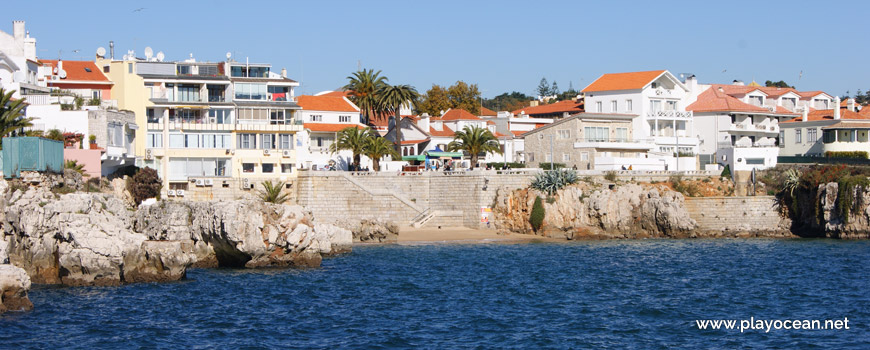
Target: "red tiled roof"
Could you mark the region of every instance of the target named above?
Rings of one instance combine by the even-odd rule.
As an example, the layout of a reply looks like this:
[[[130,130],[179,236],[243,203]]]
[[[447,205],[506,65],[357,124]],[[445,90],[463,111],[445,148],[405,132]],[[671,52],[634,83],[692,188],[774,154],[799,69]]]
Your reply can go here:
[[[418,144],[424,142],[429,141],[428,137],[427,139],[419,140],[405,140],[401,141],[401,144],[405,145],[408,144]]]
[[[443,129],[439,131],[430,126],[429,133],[431,136],[436,137],[452,137],[456,134],[453,130],[446,126],[442,126]]]
[[[777,98],[790,92],[793,92],[797,94],[797,90],[790,88],[768,87],[759,87],[758,89],[764,92],[771,98]]]
[[[497,112],[496,112],[485,107],[481,107],[480,114],[482,116],[497,116]]]
[[[488,125],[495,125],[496,123],[490,120],[487,120],[486,123]]]
[[[511,131],[511,133],[515,136],[520,136],[525,133],[529,131]]]
[[[112,83],[92,61],[76,61],[62,60],[63,64],[63,70],[66,71],[67,75],[66,79],[50,80],[49,83],[62,83],[65,81],[86,81],[108,83]],[[51,66],[52,70],[57,66],[59,60],[40,60],[40,63]]]
[[[719,87],[714,85],[699,95],[695,102],[686,107],[686,111],[701,112],[748,112],[769,113],[770,111],[766,108],[747,104],[731,96],[726,91],[720,91]]]
[[[630,90],[641,89],[665,72],[665,70],[656,70],[654,71],[633,72],[623,73],[612,73],[604,74],[581,91],[583,92],[609,91],[620,90]]]
[[[345,90],[346,91],[333,91],[322,93],[315,96],[343,97],[349,97],[350,95],[349,91]]]
[[[779,114],[799,114],[799,113],[791,111],[784,107],[780,106],[776,106],[776,113]]]
[[[354,112],[358,113],[360,111],[350,102],[342,97],[327,96],[323,95],[317,96],[312,96],[305,95],[301,96],[298,96],[298,103],[302,108],[303,110],[322,111],[350,112]]]
[[[543,114],[566,113],[564,112],[573,113],[580,113],[584,111],[584,107],[583,102],[569,100],[565,100],[550,104],[546,104],[533,107],[527,107],[513,111],[513,114],[517,115],[525,112],[526,115],[539,115]]]
[[[862,109],[857,113],[860,115],[870,117],[870,105],[862,107]]]
[[[833,120],[834,109],[828,109],[826,110],[813,110],[808,113],[807,121]],[[840,109],[841,119],[852,120],[870,120],[870,115],[862,115],[858,113],[850,111],[846,109]],[[802,117],[799,116],[785,122],[798,122],[802,121]]]
[[[351,127],[356,127],[359,129],[365,129],[365,126],[360,125],[356,124],[340,124],[318,123],[304,123],[304,128],[309,130],[313,132],[337,132],[346,128]]]
[[[480,120],[480,118],[463,109],[458,109],[450,108],[441,116],[441,120]]]
[[[816,96],[822,94],[826,94],[825,92],[821,91],[808,91],[800,92],[802,91],[797,91],[797,92],[801,97],[802,100],[808,99]]]
[[[494,135],[496,137],[503,137],[507,136],[507,135],[499,133],[500,132],[495,132]]]

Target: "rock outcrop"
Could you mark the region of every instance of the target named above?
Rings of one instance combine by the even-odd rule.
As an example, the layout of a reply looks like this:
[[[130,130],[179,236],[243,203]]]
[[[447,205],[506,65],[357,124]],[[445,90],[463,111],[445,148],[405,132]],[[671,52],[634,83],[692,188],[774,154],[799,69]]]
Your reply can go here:
[[[495,228],[502,233],[512,232],[543,235],[548,237],[572,239],[593,238],[689,237],[696,226],[695,220],[691,219],[685,207],[682,194],[660,187],[644,187],[634,184],[618,185],[596,188],[588,184],[579,184],[567,187],[561,190],[549,200],[547,195],[532,189],[509,190],[499,189],[493,211]],[[545,216],[543,228],[535,233],[528,218],[537,195],[544,199]]]
[[[807,214],[803,221],[818,230],[823,230],[823,236],[830,238],[853,239],[870,239],[870,188],[854,187],[851,192],[851,199],[845,202],[850,203],[847,216],[844,210],[838,209],[838,202],[845,199],[839,198],[839,184],[834,182],[819,185],[816,205],[821,213],[817,219]],[[821,222],[814,222],[820,219]]]
[[[25,311],[30,310],[34,307],[27,295],[31,286],[31,282],[29,277],[23,269],[7,264],[0,264],[0,314],[9,311]]]
[[[25,270],[34,283],[77,285],[116,285],[128,282],[177,280],[184,277],[186,269],[193,261],[193,257],[182,251],[180,245],[149,243],[145,235],[134,232],[132,228],[132,214],[121,201],[109,195],[77,193],[61,195],[54,194],[44,187],[34,187],[25,191],[19,190],[7,195],[0,203],[0,218],[3,224],[3,231],[0,238],[6,245],[5,252],[10,263]]]
[[[319,267],[322,256],[349,251],[352,243],[352,233],[348,230],[326,224],[313,225],[310,213],[304,211],[301,206],[268,204],[258,200],[238,200],[223,202],[211,202],[163,201],[151,206],[143,206],[136,212],[135,229],[153,240],[167,240],[183,242],[189,252],[196,256],[196,266],[256,267],[267,266],[290,266]]]
[[[393,243],[397,242],[399,233],[399,227],[393,222],[378,220],[364,219],[360,221],[343,221],[336,224],[349,230],[353,233],[353,242],[378,243]]]

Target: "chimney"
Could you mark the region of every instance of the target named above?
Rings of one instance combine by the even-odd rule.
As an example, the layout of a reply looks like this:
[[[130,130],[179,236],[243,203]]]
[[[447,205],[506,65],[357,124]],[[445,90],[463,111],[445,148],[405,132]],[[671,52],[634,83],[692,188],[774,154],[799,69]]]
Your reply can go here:
[[[841,113],[840,108],[841,100],[839,96],[835,97],[834,104],[834,109],[833,120],[837,120],[841,119]]]
[[[17,21],[13,21],[13,36],[16,43],[22,43],[25,37],[25,21],[15,20]]]
[[[417,122],[418,127],[420,127],[424,132],[428,133],[430,129],[430,117],[427,113],[423,113]]]
[[[856,102],[854,98],[850,98],[848,99],[847,100],[847,107],[849,111],[856,112]]]
[[[530,102],[530,107],[535,107],[539,105],[539,101],[537,100],[533,100],[531,101]]]
[[[802,116],[801,118],[802,122],[807,122],[808,120],[809,107],[807,106],[803,106],[802,111]]]
[[[281,75],[283,78],[287,78],[287,72],[286,68],[282,68],[281,71]]]
[[[739,80],[734,80],[732,84],[732,85],[743,86],[745,85],[743,81]]]
[[[695,75],[691,75],[685,79],[685,84],[689,90],[689,91],[693,93],[697,92],[698,85],[696,76]]]
[[[110,52],[110,59],[113,60],[114,60],[114,42],[112,41],[109,42]]]

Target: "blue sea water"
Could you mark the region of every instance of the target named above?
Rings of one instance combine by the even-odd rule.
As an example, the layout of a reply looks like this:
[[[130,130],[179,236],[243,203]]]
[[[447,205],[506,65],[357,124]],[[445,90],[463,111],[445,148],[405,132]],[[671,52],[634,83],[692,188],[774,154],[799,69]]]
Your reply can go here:
[[[137,284],[118,287],[35,287],[30,294],[35,311],[0,315],[0,349],[117,348],[378,348],[609,348],[614,349],[717,348],[870,349],[870,280],[866,269],[870,260],[870,241],[724,239],[718,240],[663,240],[514,244],[381,246],[354,247],[354,253],[325,260],[321,269],[191,269],[185,282],[160,284]],[[750,319],[849,319],[850,330],[704,330],[697,328],[696,319]]]

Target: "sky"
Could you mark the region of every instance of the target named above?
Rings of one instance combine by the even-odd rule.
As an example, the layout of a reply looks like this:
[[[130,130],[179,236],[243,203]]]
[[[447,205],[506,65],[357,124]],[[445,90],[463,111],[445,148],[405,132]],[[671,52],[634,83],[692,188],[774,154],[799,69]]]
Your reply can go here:
[[[542,77],[557,82],[561,90],[582,89],[604,73],[665,69],[675,73],[694,73],[701,83],[759,82],[783,80],[801,90],[822,90],[838,96],[870,89],[870,71],[865,64],[870,54],[866,40],[866,15],[870,9],[870,1],[840,1],[835,3],[794,1],[478,1],[97,1],[15,1],[3,5],[0,30],[11,33],[13,20],[25,20],[29,34],[37,39],[37,56],[48,59],[93,60],[96,49],[114,40],[116,58],[133,49],[142,58],[146,46],[164,52],[167,60],[195,59],[214,62],[224,60],[228,51],[236,61],[271,64],[275,73],[286,67],[289,77],[302,83],[296,95],[339,89],[358,67],[381,70],[391,84],[410,84],[423,93],[434,84],[448,86],[459,80],[478,84],[484,98],[515,90],[532,96]]]

